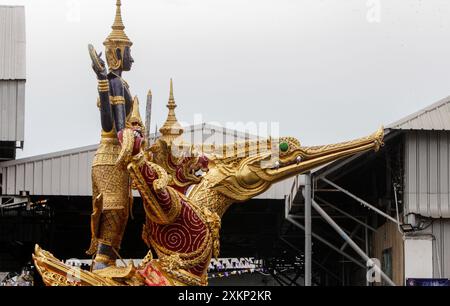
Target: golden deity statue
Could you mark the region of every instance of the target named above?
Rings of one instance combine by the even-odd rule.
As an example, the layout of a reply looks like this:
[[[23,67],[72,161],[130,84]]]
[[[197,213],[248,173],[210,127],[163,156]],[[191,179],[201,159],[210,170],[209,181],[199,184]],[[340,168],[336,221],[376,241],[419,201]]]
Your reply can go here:
[[[119,155],[122,149],[121,138],[129,120],[133,110],[136,111],[128,85],[122,78],[122,71],[130,71],[133,61],[130,52],[132,43],[125,33],[121,13],[121,1],[118,0],[116,6],[116,14],[111,33],[104,42],[107,63],[109,68],[109,73],[100,57],[90,45],[90,50],[93,61],[93,68],[98,78],[99,106],[102,127],[101,140],[92,165],[93,199],[93,213],[91,219],[91,228],[92,236],[90,248],[87,252],[90,256],[95,254],[93,270],[100,270],[114,265],[119,252],[122,239],[129,216],[130,204],[132,200],[129,176],[124,164],[120,162]]]
[[[93,213],[91,218],[92,240],[88,254],[95,255],[91,271],[85,271],[66,265],[51,254],[37,246],[33,255],[34,263],[45,284],[51,286],[204,286],[208,284],[207,272],[211,259],[219,256],[221,219],[231,205],[249,200],[268,190],[273,184],[306,172],[319,166],[369,150],[378,151],[383,142],[384,134],[383,127],[371,135],[355,140],[329,145],[310,147],[303,146],[295,137],[284,137],[277,139],[251,140],[216,146],[186,143],[183,139],[183,130],[175,115],[176,103],[171,79],[168,107],[169,111],[166,121],[160,130],[161,136],[150,146],[146,142],[144,128],[139,111],[138,98],[132,99],[127,84],[121,77],[123,71],[129,71],[133,62],[130,52],[131,42],[125,33],[121,15],[121,1],[117,0],[117,10],[112,32],[105,42],[109,73],[98,54],[90,46],[90,52],[99,85],[99,103],[102,126],[101,142],[93,162],[92,172],[93,186]],[[131,265],[120,267],[115,266],[128,217],[132,198],[132,188],[140,192],[146,217],[142,237],[150,250],[137,268]]]

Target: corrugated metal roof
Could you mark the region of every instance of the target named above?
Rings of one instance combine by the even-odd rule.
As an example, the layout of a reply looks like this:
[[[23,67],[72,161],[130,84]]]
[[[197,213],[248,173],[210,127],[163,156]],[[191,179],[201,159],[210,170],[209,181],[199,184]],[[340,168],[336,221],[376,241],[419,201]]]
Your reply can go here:
[[[394,123],[390,124],[387,128],[397,130],[450,130],[450,97],[447,97],[427,107],[404,118]]]
[[[0,80],[22,80],[26,79],[26,45],[25,22],[25,8],[22,6],[0,6]]]

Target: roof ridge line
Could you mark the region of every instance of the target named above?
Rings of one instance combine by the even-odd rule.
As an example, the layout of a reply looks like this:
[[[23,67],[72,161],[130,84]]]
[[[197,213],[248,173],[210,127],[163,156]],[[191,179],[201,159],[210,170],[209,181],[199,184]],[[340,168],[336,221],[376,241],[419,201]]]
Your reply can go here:
[[[430,113],[443,106],[450,103],[450,96],[441,99],[434,103],[423,108],[404,117],[386,126],[387,129],[395,129],[402,125],[406,124],[406,123],[414,120],[417,119],[425,114]]]

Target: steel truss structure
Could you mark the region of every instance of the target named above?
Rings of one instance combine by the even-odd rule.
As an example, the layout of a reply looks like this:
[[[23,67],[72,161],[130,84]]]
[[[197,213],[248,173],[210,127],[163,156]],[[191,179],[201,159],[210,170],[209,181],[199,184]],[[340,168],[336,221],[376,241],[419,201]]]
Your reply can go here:
[[[340,276],[326,265],[332,256],[343,265],[350,264],[366,274],[370,272],[379,274],[385,284],[395,286],[395,284],[369,256],[369,234],[377,232],[376,228],[369,224],[368,219],[371,213],[379,216],[398,225],[400,221],[380,209],[329,179],[324,175],[319,175],[315,177],[310,172],[304,176],[304,183],[300,184],[300,176],[295,179],[290,193],[285,199],[285,218],[292,225],[304,232],[305,239],[303,248],[299,247],[297,243],[290,241],[281,234],[280,238],[290,249],[304,257],[304,267],[302,275],[304,279],[303,285],[307,286],[328,284],[317,277],[318,271],[325,273],[327,278],[334,279],[332,283],[344,285],[349,284],[343,271]],[[333,204],[323,198],[320,193],[330,193],[330,192],[342,194],[361,205],[368,213],[357,215],[349,213],[340,205]],[[323,257],[312,251],[316,246],[313,241],[329,249]],[[341,240],[343,245],[338,245],[335,237],[330,239],[329,231],[330,227]],[[330,188],[315,189],[319,182]],[[288,281],[280,282],[280,285],[291,285],[295,282],[290,282],[288,277]],[[312,227],[312,221],[320,223],[320,228]],[[337,223],[345,223],[345,226],[341,226]],[[371,285],[367,280],[365,285]],[[328,227],[328,232],[323,230]],[[348,228],[350,223],[352,227]],[[299,280],[298,276],[295,281]]]

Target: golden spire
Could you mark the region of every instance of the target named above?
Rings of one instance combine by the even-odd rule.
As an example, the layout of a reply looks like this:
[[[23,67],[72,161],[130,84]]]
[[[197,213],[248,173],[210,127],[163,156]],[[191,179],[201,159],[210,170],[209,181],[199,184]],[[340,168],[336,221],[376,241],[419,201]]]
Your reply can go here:
[[[174,97],[173,88],[173,80],[171,77],[170,84],[170,90],[169,101],[169,105],[170,103],[174,104],[174,105],[176,109],[176,105]]]
[[[117,0],[116,5],[116,13],[114,22],[112,26],[112,31],[105,41],[104,44],[106,46],[114,44],[119,45],[130,46],[133,44],[125,33],[124,31],[125,27],[123,23],[121,11],[121,0]]]
[[[121,0],[117,0],[116,5],[116,14],[114,23],[112,27],[112,29],[119,30],[124,30],[125,28],[125,26],[124,26],[121,14]]]
[[[162,134],[161,139],[165,140],[169,143],[176,139],[183,134],[183,130],[177,119],[175,114],[175,110],[177,106],[175,102],[173,91],[173,82],[171,78],[170,85],[170,93],[169,100],[167,106],[169,110],[168,116],[163,126],[160,130],[161,134]]]

